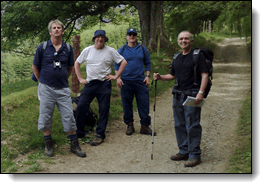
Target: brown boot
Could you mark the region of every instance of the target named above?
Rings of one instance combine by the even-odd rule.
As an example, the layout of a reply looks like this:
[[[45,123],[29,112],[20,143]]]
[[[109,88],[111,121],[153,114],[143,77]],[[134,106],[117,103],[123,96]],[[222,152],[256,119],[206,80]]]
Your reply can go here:
[[[171,160],[176,161],[184,160],[188,160],[189,156],[188,154],[185,155],[178,153],[176,155],[172,155],[170,158]]]
[[[53,157],[53,145],[52,140],[45,140],[45,155],[51,157]]]
[[[71,147],[70,151],[80,157],[86,157],[86,153],[82,151],[80,147],[79,148],[79,144],[78,139],[74,139],[76,140],[71,141]]]
[[[130,122],[129,124],[128,122],[127,132],[126,130],[126,135],[132,135],[135,131],[134,126],[132,122]]]
[[[101,137],[101,135],[97,134],[96,134],[94,138],[90,143],[92,146],[97,146],[103,142],[104,141]]]
[[[201,163],[201,158],[200,157],[196,159],[191,159],[191,158],[186,161],[184,165],[186,167],[193,167]]]
[[[145,125],[141,125],[140,133],[142,134],[151,135],[152,137],[152,130],[148,127],[150,126]],[[156,132],[154,132],[154,136],[156,136]]]

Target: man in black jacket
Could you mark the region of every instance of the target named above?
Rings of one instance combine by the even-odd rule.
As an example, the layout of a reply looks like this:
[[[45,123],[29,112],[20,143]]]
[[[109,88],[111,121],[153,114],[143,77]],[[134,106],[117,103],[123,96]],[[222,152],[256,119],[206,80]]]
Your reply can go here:
[[[200,162],[200,158],[201,152],[200,145],[202,132],[202,128],[200,124],[201,107],[184,106],[182,105],[185,100],[187,96],[192,96],[196,97],[195,105],[199,104],[203,99],[203,93],[206,88],[208,80],[208,70],[205,63],[205,58],[203,54],[200,54],[199,59],[197,70],[199,74],[199,81],[198,85],[194,84],[194,69],[195,65],[193,61],[193,51],[191,47],[193,43],[193,38],[191,33],[187,31],[182,31],[178,36],[177,44],[182,48],[182,52],[175,55],[173,60],[172,67],[169,73],[165,75],[161,75],[158,73],[154,73],[154,80],[159,80],[170,81],[175,79],[175,86],[173,92],[174,95],[173,100],[173,107],[175,126],[176,139],[179,147],[179,151],[176,155],[170,156],[171,160],[177,161],[182,160],[187,160],[185,164],[186,167],[192,167],[198,165]]]

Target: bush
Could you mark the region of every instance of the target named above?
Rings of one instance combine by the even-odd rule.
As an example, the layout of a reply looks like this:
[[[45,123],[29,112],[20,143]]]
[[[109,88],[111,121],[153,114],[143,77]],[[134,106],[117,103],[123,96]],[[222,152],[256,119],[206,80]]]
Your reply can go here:
[[[101,26],[101,29],[105,31],[108,38],[108,40],[106,43],[106,45],[112,47],[116,49],[116,50],[126,43],[126,32],[129,27],[128,24],[118,25],[106,24],[103,26]],[[81,51],[86,47],[93,45],[94,43],[92,40],[95,31],[100,29],[98,25],[93,27],[81,33]]]

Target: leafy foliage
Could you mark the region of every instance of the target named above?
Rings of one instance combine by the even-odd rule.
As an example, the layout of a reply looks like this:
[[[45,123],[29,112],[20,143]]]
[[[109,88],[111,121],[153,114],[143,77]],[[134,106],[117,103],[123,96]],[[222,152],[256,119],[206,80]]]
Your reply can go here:
[[[222,12],[216,21],[216,26],[219,31],[223,29],[230,30],[231,34],[233,30],[238,32],[240,36],[244,36],[248,37],[251,33],[251,25],[252,27],[251,20],[251,16],[252,2],[250,1],[231,1],[226,4],[226,8],[222,10]]]
[[[184,30],[189,30],[192,34],[197,34],[201,32],[202,22],[208,20],[215,21],[219,16],[221,11],[225,6],[225,2],[223,1],[182,1],[171,2],[167,1],[164,5],[165,15],[164,21],[166,29],[173,40],[172,41],[176,43],[177,37],[180,32]]]
[[[50,38],[47,30],[47,26],[50,20],[54,19],[58,19],[65,23],[65,42],[70,38],[70,34],[74,35],[78,33],[78,31],[73,29],[77,21],[81,25],[89,23],[84,21],[90,20],[89,24],[96,24],[98,20],[94,17],[92,20],[92,16],[96,16],[100,19],[107,11],[110,7],[114,7],[118,5],[118,1],[1,1],[1,47],[1,51],[8,51],[17,47],[25,40],[34,37],[39,36],[39,42],[45,41]]]
[[[62,12],[66,11],[71,14],[68,10],[70,6],[74,6],[73,2],[65,2],[64,7],[62,2],[13,2],[3,2],[1,4],[2,15],[1,20],[1,28],[2,30],[1,35],[2,39],[1,48],[1,84],[20,80],[25,78],[29,78],[32,72],[31,68],[34,54],[39,44],[50,38],[47,27],[48,23],[53,16],[52,12],[62,11]],[[72,35],[81,34],[81,45],[82,49],[93,44],[92,39],[95,30],[100,29],[105,29],[109,38],[108,45],[117,49],[125,43],[125,33],[127,28],[134,26],[139,26],[139,19],[136,8],[129,6],[115,8],[111,7],[109,11],[105,12],[99,7],[103,6],[107,7],[104,2],[94,2],[95,8],[92,10],[86,10],[92,15],[83,15],[71,24],[75,23],[75,27],[70,28],[70,19],[66,19],[68,15],[70,17],[74,15],[62,14],[59,17],[54,15],[53,19],[57,18],[67,25],[65,25],[65,33],[62,38],[69,43],[72,44],[71,39],[67,40],[70,36],[71,30],[72,29]],[[112,21],[113,25],[103,23],[102,21],[100,26],[99,24],[100,17],[104,17],[108,20]],[[79,8],[83,9],[87,2],[78,2],[74,5],[78,8],[72,11],[78,10]],[[18,24],[10,27],[10,22],[15,22]],[[93,15],[93,10],[98,8],[99,15],[96,14],[97,9]],[[109,6],[117,4],[114,2],[109,4]],[[36,28],[30,26],[35,23]],[[20,26],[19,22],[23,22],[24,24]],[[31,17],[28,20],[23,17]],[[43,30],[39,30],[42,25]],[[24,8],[28,6],[28,9]],[[47,20],[43,17],[47,17]],[[32,29],[28,29],[29,26]]]
[[[125,45],[126,41],[126,32],[129,27],[129,24],[125,23],[120,25],[106,24],[100,28],[106,31],[106,35],[109,39],[106,43],[106,45],[114,48],[117,50],[123,45]],[[96,30],[99,29],[99,26],[95,26],[81,33],[81,50],[82,50],[86,47],[94,44],[94,42],[92,42],[92,39]]]
[[[64,22],[66,30],[63,39],[72,45],[71,36],[78,34],[81,36],[81,49],[93,44],[92,39],[95,30],[104,28],[109,38],[107,45],[117,49],[126,43],[125,34],[127,28],[134,27],[138,30],[139,42],[142,38],[140,28],[139,16],[137,9],[127,2],[120,2],[125,4],[125,6],[115,7],[118,2],[108,3],[104,2],[70,1],[66,2],[58,1],[54,2],[18,1],[1,1],[1,8],[2,13],[1,20],[1,51],[1,83],[19,80],[30,76],[33,56],[38,45],[42,42],[50,38],[47,28],[47,24],[51,18],[58,18]],[[226,31],[240,31],[240,35],[251,35],[251,3],[242,1],[227,2],[221,1],[193,1],[189,2],[181,1],[165,1],[163,5],[164,13],[164,20],[166,32],[173,44],[176,44],[177,36],[181,30],[190,30],[192,33],[199,34],[202,20],[216,20],[216,24],[217,30]],[[99,22],[100,18],[104,18],[112,23]]]
[[[24,46],[21,46],[16,49],[18,49],[32,53],[27,56],[21,55],[17,53],[11,52],[13,53],[7,53],[1,52],[1,86],[5,83],[13,82],[21,80],[30,78],[32,73],[32,69],[31,69],[33,61],[33,56],[36,49],[39,44],[37,40],[27,40],[23,42]],[[126,32],[130,25],[130,24],[121,22],[124,23],[120,25],[106,24],[100,27],[105,30],[109,40],[106,44],[111,47],[117,49],[126,43]],[[99,25],[98,25],[85,30],[80,34],[81,38],[80,46],[82,51],[86,47],[94,44],[92,40],[95,30],[99,29]],[[28,48],[28,50],[23,50]]]

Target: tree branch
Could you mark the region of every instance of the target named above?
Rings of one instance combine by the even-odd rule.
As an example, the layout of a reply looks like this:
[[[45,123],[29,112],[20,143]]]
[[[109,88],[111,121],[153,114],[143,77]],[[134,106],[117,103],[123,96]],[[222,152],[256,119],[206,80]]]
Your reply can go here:
[[[65,42],[69,40],[67,39],[69,39],[71,35],[75,25],[76,19],[74,20],[72,20],[69,24],[72,22],[73,22],[73,25],[69,34]]]
[[[22,54],[26,56],[34,56],[36,54],[31,54],[20,51],[12,50],[12,52]]]

